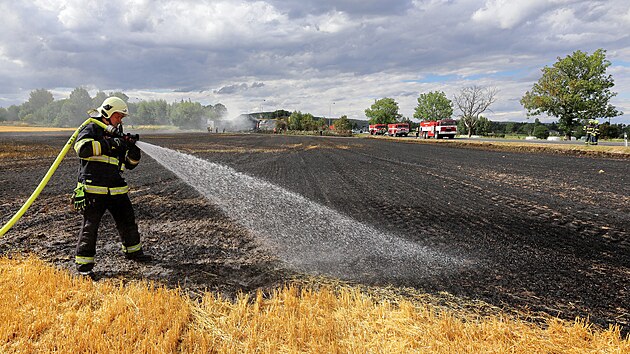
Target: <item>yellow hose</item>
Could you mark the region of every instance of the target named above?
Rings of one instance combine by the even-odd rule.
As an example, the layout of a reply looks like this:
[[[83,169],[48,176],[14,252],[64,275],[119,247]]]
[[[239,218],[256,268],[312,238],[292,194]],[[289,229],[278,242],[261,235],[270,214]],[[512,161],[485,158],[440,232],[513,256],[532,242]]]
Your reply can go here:
[[[73,145],[80,131],[87,125],[91,123],[95,123],[105,129],[107,125],[102,122],[92,118],[89,118],[82,123],[72,135],[51,166],[48,171],[35,190],[23,206],[18,211],[0,230],[0,237],[2,237],[23,215],[39,195],[50,179],[69,150]]]

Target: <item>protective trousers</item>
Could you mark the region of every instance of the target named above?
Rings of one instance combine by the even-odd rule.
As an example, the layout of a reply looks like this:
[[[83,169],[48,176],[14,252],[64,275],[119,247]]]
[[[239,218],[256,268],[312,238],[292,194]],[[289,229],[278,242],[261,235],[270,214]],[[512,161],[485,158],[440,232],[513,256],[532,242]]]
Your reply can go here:
[[[94,266],[95,262],[97,235],[100,222],[105,212],[109,210],[115,222],[123,247],[123,252],[128,253],[136,252],[141,250],[140,237],[135,219],[133,207],[127,193],[116,195],[105,195],[86,193],[86,198],[89,200],[83,212],[83,221],[79,236],[79,240],[77,245],[75,262],[79,271],[90,271]]]

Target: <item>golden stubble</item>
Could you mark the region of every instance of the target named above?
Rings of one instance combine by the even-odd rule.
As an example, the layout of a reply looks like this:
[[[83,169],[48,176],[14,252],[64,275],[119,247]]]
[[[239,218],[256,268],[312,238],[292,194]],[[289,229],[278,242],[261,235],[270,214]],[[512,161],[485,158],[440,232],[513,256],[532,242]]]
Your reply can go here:
[[[258,291],[254,296],[242,295],[231,301],[209,292],[198,300],[192,300],[178,291],[146,282],[126,282],[114,279],[96,282],[72,276],[65,270],[55,268],[34,257],[0,257],[0,351],[4,353],[96,352],[101,353],[259,353],[335,353],[366,352],[399,353],[408,352],[431,353],[626,353],[630,351],[630,339],[622,339],[618,327],[600,331],[579,318],[572,323],[550,318],[543,327],[505,315],[480,316],[473,313],[463,316],[420,302],[377,298],[356,288],[323,286],[316,288],[290,285],[265,293]]]

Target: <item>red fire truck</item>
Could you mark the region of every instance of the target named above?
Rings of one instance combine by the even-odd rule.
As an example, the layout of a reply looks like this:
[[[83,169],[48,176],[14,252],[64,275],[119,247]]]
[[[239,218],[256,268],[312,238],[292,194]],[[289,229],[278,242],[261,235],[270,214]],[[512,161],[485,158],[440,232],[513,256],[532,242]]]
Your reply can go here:
[[[374,125],[369,125],[369,129],[370,135],[383,135],[387,133],[388,125],[386,124],[372,124]]]
[[[457,131],[457,121],[452,119],[443,119],[445,120],[431,121],[426,121],[420,122],[421,136],[424,138],[434,137],[438,139],[441,139],[445,137],[452,138],[456,137]]]
[[[391,136],[408,136],[409,132],[409,124],[407,123],[395,123],[391,124],[388,124],[388,135]]]

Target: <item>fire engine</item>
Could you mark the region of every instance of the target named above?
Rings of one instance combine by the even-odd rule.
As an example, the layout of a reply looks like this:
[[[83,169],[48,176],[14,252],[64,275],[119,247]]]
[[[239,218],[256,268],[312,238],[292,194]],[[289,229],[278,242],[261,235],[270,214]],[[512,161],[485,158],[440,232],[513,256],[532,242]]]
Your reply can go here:
[[[388,125],[386,124],[372,124],[374,125],[369,125],[369,129],[370,135],[384,135],[387,131]]]
[[[408,136],[409,132],[409,124],[407,123],[395,123],[391,124],[388,124],[388,135],[391,136]]]
[[[444,120],[432,121],[426,121],[420,122],[421,133],[423,138],[436,137],[434,138],[441,139],[445,137],[454,138],[457,133],[457,121],[452,119],[442,119]]]

